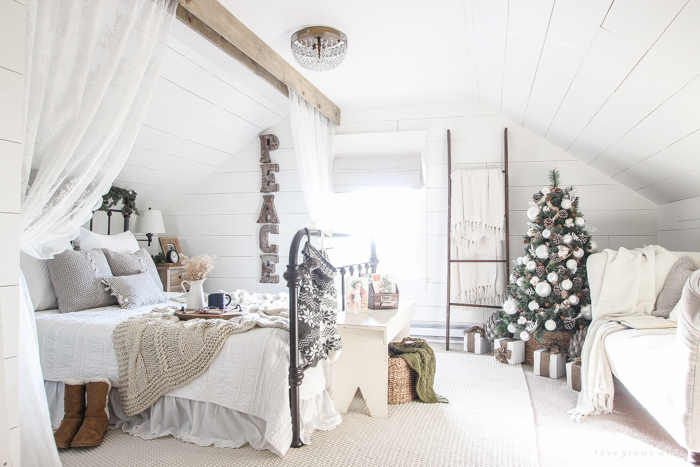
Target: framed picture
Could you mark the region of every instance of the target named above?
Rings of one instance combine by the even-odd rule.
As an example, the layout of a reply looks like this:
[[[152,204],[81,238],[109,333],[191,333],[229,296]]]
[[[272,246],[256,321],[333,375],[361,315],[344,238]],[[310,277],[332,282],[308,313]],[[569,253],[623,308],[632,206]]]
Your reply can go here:
[[[372,278],[370,276],[356,277],[351,276],[345,278],[345,295],[346,313],[353,313],[366,312],[369,310],[368,305],[368,297],[369,285]]]
[[[175,251],[180,258],[182,256],[182,252],[179,241],[177,237],[159,237],[159,242],[163,252],[167,257],[168,251]]]

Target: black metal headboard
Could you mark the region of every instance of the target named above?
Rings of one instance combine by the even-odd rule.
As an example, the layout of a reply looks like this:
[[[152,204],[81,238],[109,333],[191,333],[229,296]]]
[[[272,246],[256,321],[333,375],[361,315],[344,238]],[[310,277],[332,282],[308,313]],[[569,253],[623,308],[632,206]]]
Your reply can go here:
[[[119,213],[123,215],[124,229],[124,233],[130,229],[130,214],[123,214],[121,209],[109,209],[106,211],[108,219],[107,235],[111,235],[111,218],[113,213],[115,212]],[[94,230],[93,229],[93,222],[95,213],[100,212],[106,212],[103,210],[93,211],[93,216],[90,220],[90,231]]]
[[[299,248],[302,240],[305,236],[310,241],[312,237],[321,237],[321,230],[310,230],[305,228],[296,232],[290,246],[289,263],[283,276],[287,283],[289,290],[289,327],[290,359],[289,375],[291,416],[292,420],[293,437],[291,446],[297,448],[303,446],[301,439],[299,388],[303,380],[303,368],[299,363],[299,340],[297,322],[297,309],[298,291],[303,274],[298,263]],[[345,290],[344,282],[345,274],[349,271],[351,276],[356,270],[359,277],[363,268],[368,272],[376,273],[376,268],[379,263],[374,242],[371,238],[371,251],[369,261],[335,268],[341,273],[342,281],[343,298]],[[353,235],[341,234],[333,234],[333,237],[350,237]]]

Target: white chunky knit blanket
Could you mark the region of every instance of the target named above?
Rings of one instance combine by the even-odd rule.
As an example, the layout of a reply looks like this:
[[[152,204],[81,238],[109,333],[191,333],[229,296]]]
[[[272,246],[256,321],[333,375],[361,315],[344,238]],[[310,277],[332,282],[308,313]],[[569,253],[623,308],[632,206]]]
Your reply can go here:
[[[268,309],[264,311],[258,308],[256,312],[224,321],[219,319],[181,321],[170,313],[164,313],[158,309],[146,315],[133,317],[118,325],[112,335],[119,371],[119,390],[121,402],[126,416],[133,416],[144,411],[162,396],[172,390],[187,384],[204,373],[209,367],[229,335],[245,332],[257,327],[289,328],[288,318],[281,316],[281,310]],[[269,314],[278,311],[278,316]]]

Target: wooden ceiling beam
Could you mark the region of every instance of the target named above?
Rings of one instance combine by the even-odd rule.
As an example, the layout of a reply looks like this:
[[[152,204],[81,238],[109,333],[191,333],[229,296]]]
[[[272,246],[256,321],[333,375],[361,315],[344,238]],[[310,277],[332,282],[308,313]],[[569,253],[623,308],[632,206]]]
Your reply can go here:
[[[266,81],[288,98],[288,88],[292,89],[336,124],[340,125],[340,109],[300,73],[251,31],[216,0],[178,0],[177,18]]]

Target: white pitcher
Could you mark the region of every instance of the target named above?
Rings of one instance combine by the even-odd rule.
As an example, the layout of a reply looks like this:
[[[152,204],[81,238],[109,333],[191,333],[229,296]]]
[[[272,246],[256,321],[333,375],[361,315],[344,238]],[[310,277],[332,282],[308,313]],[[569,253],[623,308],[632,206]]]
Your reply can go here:
[[[203,287],[203,283],[206,279],[191,281],[183,280],[181,286],[185,292],[187,296],[187,301],[186,310],[195,310],[207,307],[204,296]],[[188,291],[184,288],[185,283],[189,284],[190,290]]]

